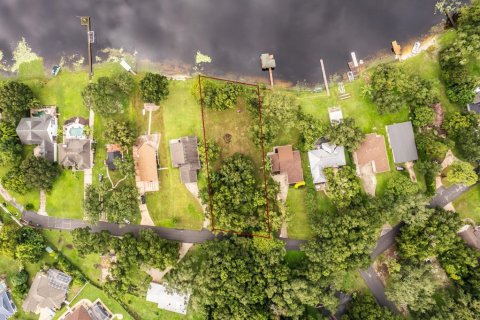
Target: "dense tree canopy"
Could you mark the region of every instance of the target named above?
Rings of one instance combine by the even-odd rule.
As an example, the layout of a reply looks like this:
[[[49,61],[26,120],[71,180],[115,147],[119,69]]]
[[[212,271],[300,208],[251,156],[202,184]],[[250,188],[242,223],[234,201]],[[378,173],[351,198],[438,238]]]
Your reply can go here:
[[[14,164],[20,160],[22,155],[23,147],[17,135],[14,127],[0,121],[0,165]]]
[[[473,320],[478,319],[478,314],[480,314],[480,302],[476,296],[476,298],[469,294],[461,290],[455,290],[455,292],[446,291],[445,293],[439,296],[437,305],[427,313],[426,318],[433,320],[455,320],[459,319],[466,320]]]
[[[371,78],[371,84],[372,98],[376,105],[380,114],[393,113],[399,112],[404,106],[408,105],[413,111],[419,107],[430,107],[437,99],[430,82],[415,75],[409,75],[399,66],[392,64],[381,64],[374,69]]]
[[[435,304],[434,294],[438,287],[438,282],[435,280],[431,264],[420,264],[415,266],[408,265],[402,266],[400,272],[397,272],[390,275],[390,280],[385,293],[388,299],[402,306],[408,306],[409,309],[416,312],[423,313],[430,310]]]
[[[136,134],[133,129],[131,124],[125,121],[112,120],[107,121],[105,129],[103,133],[105,140],[109,143],[118,144],[127,150],[131,148],[136,138]]]
[[[169,95],[168,81],[167,77],[159,74],[147,72],[144,77],[140,82],[140,88],[142,93],[142,97],[145,103],[154,103],[158,105]]]
[[[398,173],[388,180],[385,191],[385,196],[390,197],[398,201],[399,198],[403,198],[419,193],[419,188],[418,183],[412,182],[408,176],[403,174]]]
[[[88,219],[93,222],[96,222],[103,214],[107,219],[109,221],[117,223],[127,223],[136,221],[138,218],[140,213],[139,208],[139,197],[137,189],[129,179],[115,188],[108,188],[105,183],[99,185],[87,186],[84,204],[85,214]]]
[[[399,112],[401,108],[405,106],[405,102],[403,97],[405,93],[407,80],[405,75],[397,66],[390,64],[382,64],[375,68],[371,77],[372,97],[377,107],[380,114]]]
[[[403,318],[394,314],[389,310],[385,307],[379,306],[375,299],[371,295],[365,294],[357,294],[353,299],[348,306],[347,313],[340,319],[345,320],[399,320]]]
[[[288,131],[296,125],[298,121],[299,106],[297,101],[293,95],[275,91],[271,92],[267,92],[262,94],[262,105],[261,109],[262,115],[262,127],[264,143],[269,144],[277,137],[280,131]],[[258,145],[260,145],[260,126],[256,124],[253,126],[254,130],[252,134],[254,142]],[[252,99],[252,112],[258,115],[258,103],[256,95]]]
[[[32,90],[25,84],[14,81],[10,81],[0,87],[0,112],[2,115],[1,121],[8,125],[15,128],[17,124],[22,117],[26,116],[30,103],[34,100],[34,96]]]
[[[111,78],[107,77],[100,77],[96,83],[89,83],[87,87],[82,91],[82,95],[85,105],[89,108],[91,108],[100,115],[105,116],[121,112],[123,110],[123,106],[134,88],[134,82],[130,75],[122,72],[122,74]]]
[[[308,258],[309,276],[313,281],[319,281],[326,277],[330,279],[343,272],[354,268],[365,267],[370,263],[370,254],[374,247],[377,237],[377,232],[385,220],[386,214],[381,203],[376,201],[362,201],[347,209],[342,209],[337,213],[317,212],[312,215],[312,220],[310,223],[315,236],[315,240],[309,241],[303,248]]]
[[[26,227],[20,228],[16,225],[12,224],[5,224],[0,231],[0,250],[5,254],[21,261],[26,262],[37,262],[38,260],[44,252],[45,245],[45,241],[41,233],[37,230]]]
[[[319,301],[320,291],[317,285],[312,285],[303,277],[294,275],[284,260],[285,251],[283,242],[272,240],[238,238],[234,238],[212,241],[202,244],[195,254],[185,258],[169,279],[172,285],[184,290],[192,292],[191,304],[193,309],[208,319],[272,319],[282,317],[300,318],[305,311],[305,305],[314,305]]]
[[[20,168],[24,176],[26,181],[31,188],[41,189],[46,190],[51,190],[55,181],[61,173],[60,169],[58,165],[47,160],[41,157],[28,157],[21,164]]]
[[[313,148],[316,141],[321,137],[328,132],[328,126],[324,124],[317,119],[312,116],[312,115],[304,113],[300,113],[299,116],[298,128],[301,133],[302,147],[303,151],[307,151]]]
[[[447,145],[445,140],[433,134],[431,131],[418,133],[415,136],[416,145],[422,159],[434,160],[441,164],[447,152],[451,147],[451,145]]]
[[[435,257],[440,254],[451,249],[452,247],[459,239],[456,233],[460,228],[462,224],[457,213],[440,209],[428,209],[422,217],[417,212],[411,221],[407,221],[407,225],[401,229],[397,244],[401,257],[407,259],[412,259],[416,261],[423,261],[429,258]]]
[[[61,173],[61,171],[58,165],[50,162],[44,158],[31,156],[23,160],[21,164],[11,168],[2,179],[2,184],[4,184],[7,189],[23,194],[28,191],[35,189],[42,190],[51,190],[55,181]]]
[[[224,110],[231,109],[235,107],[237,103],[237,99],[243,94],[245,90],[241,85],[231,82],[225,82],[202,78],[201,83],[203,103],[206,108],[210,108],[216,110]],[[196,80],[192,88],[192,93],[198,102],[200,102],[199,84]]]
[[[464,184],[468,186],[475,184],[478,180],[478,176],[473,167],[469,162],[456,161],[451,165],[447,174],[447,178],[449,182],[457,184]]]
[[[347,117],[338,123],[332,124],[330,128],[327,130],[326,137],[332,143],[336,145],[344,146],[347,150],[352,152],[358,149],[365,136],[363,132],[356,124],[354,119]]]
[[[460,17],[458,21],[458,28],[456,34],[455,40],[450,44],[440,51],[439,57],[441,72],[441,77],[446,86],[446,93],[448,98],[452,101],[462,106],[473,101],[475,94],[473,90],[478,85],[479,81],[478,76],[476,78],[470,70],[468,64],[476,62],[479,57],[480,47],[478,39],[480,35],[479,25],[480,1],[474,0],[471,5],[463,7],[460,11]]]
[[[100,254],[104,254],[112,251],[116,253],[117,261],[112,266],[111,270],[112,276],[105,285],[104,289],[113,297],[120,298],[127,293],[140,294],[145,294],[146,291],[145,284],[140,283],[136,280],[147,275],[139,268],[142,266],[158,268],[162,270],[169,266],[173,266],[177,260],[180,246],[179,243],[167,240],[161,238],[150,229],[142,230],[137,238],[129,233],[120,238],[111,236],[106,230],[99,233],[91,233],[89,227],[81,229],[75,229],[72,233],[74,245],[80,254],[95,253]]]
[[[360,184],[357,177],[354,169],[348,166],[344,166],[344,167],[338,170],[333,168],[325,168],[324,171],[327,182],[325,191],[332,201],[337,207],[343,208],[349,206],[352,200],[360,193],[361,189]]]
[[[432,124],[435,118],[435,114],[434,110],[430,107],[426,106],[422,107],[417,107],[413,112],[413,117],[414,117],[413,121],[412,121],[415,126],[421,128]]]
[[[225,160],[220,169],[210,174],[210,186],[215,222],[218,227],[234,230],[243,230],[258,226],[262,214],[265,207],[265,193],[261,188],[257,180],[253,163],[246,157],[240,154],[236,154]],[[203,202],[208,203],[208,190],[204,190],[203,195]]]

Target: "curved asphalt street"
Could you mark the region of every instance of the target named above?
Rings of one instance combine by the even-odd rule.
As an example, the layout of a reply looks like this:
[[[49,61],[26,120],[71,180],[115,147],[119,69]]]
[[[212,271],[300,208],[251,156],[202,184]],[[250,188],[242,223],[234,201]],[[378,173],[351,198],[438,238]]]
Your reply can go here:
[[[32,211],[24,211],[22,214],[22,219],[29,222],[33,226],[41,228],[50,229],[71,231],[78,228],[90,227],[93,232],[108,231],[113,235],[120,236],[130,233],[137,235],[141,230],[150,229],[160,236],[165,239],[188,243],[201,243],[213,239],[217,236],[207,229],[203,229],[199,231],[193,230],[167,228],[154,226],[136,225],[131,224],[125,225],[119,225],[114,223],[100,222],[96,225],[91,225],[82,220],[58,218],[40,215]],[[306,241],[301,240],[282,238],[278,240],[284,241],[287,250],[299,250],[301,244]]]
[[[151,229],[160,236],[165,239],[188,243],[201,243],[213,239],[217,236],[205,228],[199,231],[167,228],[154,226],[134,225],[120,225],[112,223],[100,222],[96,225],[90,225],[83,220],[65,219],[39,215],[32,211],[23,211],[22,215],[22,219],[29,222],[36,227],[49,229],[66,230],[70,231],[75,229],[89,226],[93,232],[99,232],[105,230],[116,236],[121,236],[127,233],[138,234],[140,230]],[[386,298],[384,286],[371,265],[367,270],[359,270],[359,272],[379,304],[388,308],[394,312],[398,313],[396,306]],[[456,199],[471,188],[460,185],[454,185],[448,188],[442,187],[438,189],[436,194],[430,203],[430,207],[443,207]],[[404,223],[400,223],[379,238],[375,247],[371,254],[372,261],[395,243],[395,239]],[[299,250],[301,245],[307,241],[301,240],[282,238],[277,238],[284,242],[287,250]]]

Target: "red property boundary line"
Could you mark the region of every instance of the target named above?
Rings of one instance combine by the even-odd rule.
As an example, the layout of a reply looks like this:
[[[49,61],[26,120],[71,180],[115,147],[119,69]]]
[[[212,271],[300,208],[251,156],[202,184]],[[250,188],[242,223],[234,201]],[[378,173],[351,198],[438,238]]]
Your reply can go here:
[[[265,160],[265,152],[264,143],[262,114],[261,111],[262,107],[261,104],[260,89],[258,85],[249,83],[226,79],[203,75],[199,75],[198,78],[199,89],[201,109],[205,155],[207,174],[207,178],[209,201],[211,228],[212,232],[216,231],[228,233],[232,233],[243,236],[258,237],[270,239],[271,237],[271,229],[269,207],[267,183],[267,176],[265,168],[266,165]],[[208,150],[205,123],[204,101],[202,91],[202,86],[201,79],[203,78],[239,84],[252,87],[256,89],[258,101],[258,105],[260,128],[260,139],[261,143],[264,185],[265,196],[266,200],[266,219],[268,230],[268,235],[240,232],[233,230],[228,230],[215,228],[215,223],[213,211],[213,206],[211,192],[210,172],[209,167]]]

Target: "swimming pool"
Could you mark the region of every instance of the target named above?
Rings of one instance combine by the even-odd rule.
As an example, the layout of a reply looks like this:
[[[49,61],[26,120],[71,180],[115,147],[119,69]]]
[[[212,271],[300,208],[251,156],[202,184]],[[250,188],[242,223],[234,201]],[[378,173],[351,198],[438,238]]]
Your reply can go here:
[[[69,134],[72,138],[73,137],[79,138],[83,136],[83,128],[81,127],[73,127],[69,129]]]

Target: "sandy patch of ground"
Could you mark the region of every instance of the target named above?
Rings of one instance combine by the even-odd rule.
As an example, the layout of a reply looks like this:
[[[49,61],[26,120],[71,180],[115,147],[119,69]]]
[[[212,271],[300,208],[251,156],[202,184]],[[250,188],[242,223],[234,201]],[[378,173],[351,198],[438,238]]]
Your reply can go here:
[[[40,215],[47,216],[48,216],[47,212],[46,211],[46,194],[45,190],[40,190],[40,200],[39,209],[37,213]]]
[[[366,193],[372,196],[375,196],[375,192],[377,183],[376,177],[373,169],[372,162],[369,163],[359,168],[360,174],[361,179]]]
[[[288,194],[288,189],[289,187],[288,182],[288,178],[286,174],[275,174],[277,175],[272,175],[272,179],[280,184],[279,192],[277,195],[277,200],[284,202],[286,202],[286,201]]]
[[[172,270],[172,267],[167,267],[166,269],[162,271],[157,268],[148,268],[142,269],[148,274],[152,277],[152,281],[157,283],[161,282],[163,278],[166,274]],[[182,243],[179,252],[179,258],[177,262],[181,261],[184,258],[188,251],[193,245],[193,243]]]
[[[411,181],[416,183],[417,181],[416,175],[414,171],[414,163],[410,161],[405,163],[405,166],[408,171]]]
[[[442,171],[449,166],[454,162],[458,160],[458,158],[456,158],[451,150],[448,150],[442,163],[441,162],[441,167]]]
[[[141,216],[141,220],[140,224],[142,225],[155,226],[155,225],[150,215],[146,204],[140,204],[139,209],[140,207]]]

